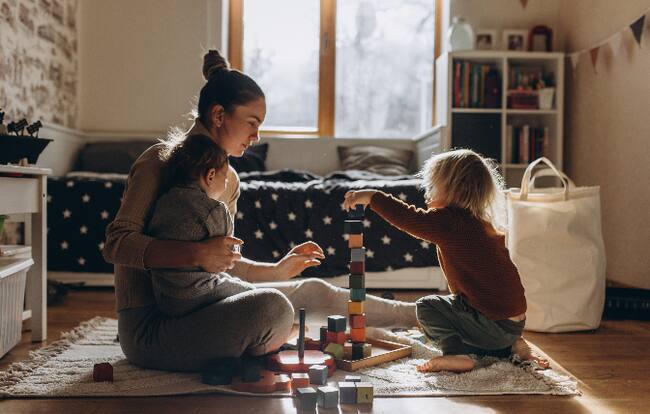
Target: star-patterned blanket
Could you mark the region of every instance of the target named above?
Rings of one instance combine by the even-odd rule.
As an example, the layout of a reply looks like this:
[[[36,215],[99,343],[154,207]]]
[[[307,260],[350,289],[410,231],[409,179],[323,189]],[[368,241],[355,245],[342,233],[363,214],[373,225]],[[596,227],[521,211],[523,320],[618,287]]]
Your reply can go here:
[[[420,189],[420,180],[411,176],[388,177],[361,171],[338,172],[322,177],[299,171],[283,170],[279,171],[246,173],[240,174],[241,190],[235,222],[235,235],[245,241],[241,251],[246,258],[263,261],[276,261],[292,247],[307,240],[312,240],[322,246],[326,257],[321,266],[306,270],[304,276],[323,277],[342,275],[348,272],[349,254],[347,235],[343,233],[343,223],[347,216],[342,208],[343,196],[348,190],[374,188],[392,194],[409,203],[424,207],[423,193]],[[112,273],[114,267],[104,261],[101,254],[104,244],[106,227],[114,218],[119,207],[126,176],[111,174],[71,174],[61,177],[51,177],[48,182],[48,269],[54,271],[102,273]],[[433,266],[438,264],[434,246],[405,234],[388,224],[371,210],[367,210],[363,221],[366,252],[366,272],[387,271],[401,268]]]

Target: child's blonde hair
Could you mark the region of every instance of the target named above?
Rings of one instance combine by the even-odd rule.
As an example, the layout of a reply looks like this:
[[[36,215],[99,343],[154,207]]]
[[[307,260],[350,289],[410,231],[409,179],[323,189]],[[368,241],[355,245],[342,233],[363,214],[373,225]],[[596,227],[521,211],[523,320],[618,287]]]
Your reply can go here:
[[[457,149],[432,156],[426,162],[418,175],[423,179],[423,186],[426,201],[436,200],[445,205],[455,206],[469,210],[476,218],[493,223],[496,218],[493,205],[503,187],[503,182],[497,166],[494,162],[481,156],[472,150],[464,149]]]

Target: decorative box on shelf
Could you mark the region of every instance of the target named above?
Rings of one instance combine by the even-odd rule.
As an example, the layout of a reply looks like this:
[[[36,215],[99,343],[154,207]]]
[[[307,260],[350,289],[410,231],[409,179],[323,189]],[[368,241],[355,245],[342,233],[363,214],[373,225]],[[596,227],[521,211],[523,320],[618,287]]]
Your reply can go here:
[[[507,96],[508,100],[507,101],[508,108],[515,109],[539,109],[539,96],[537,90],[509,90]]]
[[[27,158],[29,164],[36,164],[37,160],[41,153],[52,140],[50,139],[29,136],[7,135],[0,135],[0,164],[17,163],[23,158]]]

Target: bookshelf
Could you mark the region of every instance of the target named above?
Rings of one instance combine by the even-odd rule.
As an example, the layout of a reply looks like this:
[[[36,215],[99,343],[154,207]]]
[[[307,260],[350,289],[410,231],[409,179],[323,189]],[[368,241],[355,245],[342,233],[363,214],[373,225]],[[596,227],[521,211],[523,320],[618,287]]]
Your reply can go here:
[[[436,119],[442,127],[442,150],[461,147],[470,148],[499,162],[507,187],[519,187],[524,170],[530,161],[543,155],[551,160],[559,169],[563,167],[564,54],[555,52],[480,51],[461,51],[442,54],[436,61]],[[550,105],[544,105],[544,98],[539,87],[554,87],[553,99]]]

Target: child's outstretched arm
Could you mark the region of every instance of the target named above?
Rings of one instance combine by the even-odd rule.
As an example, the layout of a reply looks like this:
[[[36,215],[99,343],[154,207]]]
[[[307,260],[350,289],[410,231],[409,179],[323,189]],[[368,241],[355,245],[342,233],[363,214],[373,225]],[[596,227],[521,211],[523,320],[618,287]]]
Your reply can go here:
[[[343,207],[348,210],[356,205],[368,206],[385,220],[395,227],[415,237],[437,244],[451,232],[451,219],[449,209],[424,209],[405,203],[390,195],[377,190],[363,190],[359,191],[350,191],[346,193]]]

